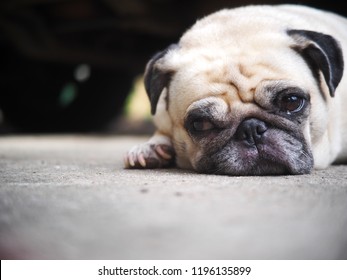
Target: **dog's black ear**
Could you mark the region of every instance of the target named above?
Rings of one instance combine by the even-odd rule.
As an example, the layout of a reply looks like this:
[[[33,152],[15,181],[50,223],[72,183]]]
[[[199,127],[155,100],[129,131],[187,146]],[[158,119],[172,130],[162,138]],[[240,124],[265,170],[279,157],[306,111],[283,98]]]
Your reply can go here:
[[[168,86],[174,71],[165,71],[158,68],[157,62],[166,55],[168,51],[178,47],[178,45],[174,44],[169,46],[169,47],[153,56],[151,60],[147,64],[144,77],[144,82],[145,88],[149,98],[151,106],[151,113],[153,116],[156,112],[156,109],[159,98],[164,88]]]
[[[334,97],[335,90],[342,78],[344,66],[342,50],[339,44],[332,36],[317,32],[305,30],[287,30],[288,35],[294,38],[297,44],[292,47],[301,54],[309,66],[319,82],[319,70],[323,73],[324,78],[329,90],[331,96]]]

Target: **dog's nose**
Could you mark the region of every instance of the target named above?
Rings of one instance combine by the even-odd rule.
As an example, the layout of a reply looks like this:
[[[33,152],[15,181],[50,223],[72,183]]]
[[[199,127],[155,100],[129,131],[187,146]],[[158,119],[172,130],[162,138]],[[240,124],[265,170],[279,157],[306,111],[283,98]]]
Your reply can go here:
[[[265,122],[255,118],[252,118],[242,121],[237,129],[235,136],[237,140],[244,141],[251,145],[254,145],[259,142],[263,135],[266,131],[268,128]]]

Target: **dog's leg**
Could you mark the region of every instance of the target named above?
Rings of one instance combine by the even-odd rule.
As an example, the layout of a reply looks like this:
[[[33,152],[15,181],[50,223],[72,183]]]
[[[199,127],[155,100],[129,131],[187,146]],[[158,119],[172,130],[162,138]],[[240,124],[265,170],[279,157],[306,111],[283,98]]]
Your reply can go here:
[[[124,159],[125,168],[145,168],[149,169],[154,168],[159,168],[166,167],[174,163],[175,152],[171,142],[170,138],[158,132],[157,131],[147,142],[135,146],[128,151],[125,156]]]

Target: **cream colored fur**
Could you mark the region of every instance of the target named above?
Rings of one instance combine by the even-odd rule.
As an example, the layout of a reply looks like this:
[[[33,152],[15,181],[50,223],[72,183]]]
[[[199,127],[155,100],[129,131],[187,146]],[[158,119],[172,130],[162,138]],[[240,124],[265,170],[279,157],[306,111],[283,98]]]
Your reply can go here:
[[[176,154],[177,166],[184,168],[195,168],[196,161],[200,156],[200,150],[190,138],[183,125],[184,118],[189,108],[195,102],[211,97],[218,98],[222,109],[242,114],[249,110],[253,110],[256,95],[270,79],[294,83],[310,92],[311,109],[309,119],[305,127],[304,135],[313,152],[314,168],[325,168],[333,162],[347,160],[347,74],[344,75],[332,99],[322,76],[321,78],[324,98],[306,62],[290,47],[297,43],[285,31],[289,29],[304,29],[329,34],[339,42],[343,52],[347,58],[347,20],[334,14],[302,6],[288,5],[278,6],[251,6],[219,11],[200,20],[182,36],[179,42],[179,48],[170,50],[157,64],[158,70],[175,72],[168,88],[164,88],[159,100],[154,120],[157,127],[156,144],[161,144],[159,135],[163,135],[163,143],[170,139]],[[146,143],[139,146],[125,157],[126,166],[132,167],[141,153]]]

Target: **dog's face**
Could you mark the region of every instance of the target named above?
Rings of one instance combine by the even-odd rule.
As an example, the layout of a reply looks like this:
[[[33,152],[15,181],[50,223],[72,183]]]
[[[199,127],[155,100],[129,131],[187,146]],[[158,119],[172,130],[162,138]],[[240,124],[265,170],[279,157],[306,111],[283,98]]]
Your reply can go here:
[[[196,169],[198,172],[237,175],[289,174],[302,174],[310,172],[314,164],[312,145],[321,138],[327,126],[327,103],[333,94],[342,76],[343,66],[342,54],[338,44],[331,36],[310,31],[293,29],[269,28],[258,23],[258,30],[250,30],[248,25],[239,25],[234,28],[225,28],[222,14],[207,22],[201,22],[182,37],[180,42],[155,56],[147,66],[145,83],[159,131],[171,137],[176,154],[176,162],[180,167]]]

